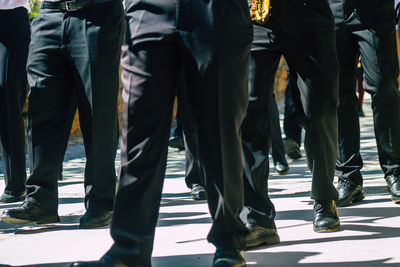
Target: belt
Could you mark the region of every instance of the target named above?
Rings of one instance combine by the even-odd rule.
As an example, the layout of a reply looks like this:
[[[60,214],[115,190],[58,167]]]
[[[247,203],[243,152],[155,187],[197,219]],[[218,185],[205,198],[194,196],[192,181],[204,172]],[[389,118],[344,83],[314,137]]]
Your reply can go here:
[[[43,1],[41,7],[43,9],[56,9],[62,11],[66,11],[71,12],[79,10],[90,6],[107,2],[117,1],[121,2],[121,0],[71,0],[69,1],[58,1],[54,2],[50,1]]]

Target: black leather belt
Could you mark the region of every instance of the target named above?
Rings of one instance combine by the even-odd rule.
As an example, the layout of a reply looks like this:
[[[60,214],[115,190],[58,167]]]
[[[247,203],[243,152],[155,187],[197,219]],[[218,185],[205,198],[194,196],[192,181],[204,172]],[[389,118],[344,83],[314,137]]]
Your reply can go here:
[[[43,1],[41,7],[43,9],[56,9],[62,11],[66,11],[71,12],[79,10],[90,6],[107,2],[117,1],[121,2],[121,0],[72,0],[70,1],[58,1],[54,2],[48,1]]]

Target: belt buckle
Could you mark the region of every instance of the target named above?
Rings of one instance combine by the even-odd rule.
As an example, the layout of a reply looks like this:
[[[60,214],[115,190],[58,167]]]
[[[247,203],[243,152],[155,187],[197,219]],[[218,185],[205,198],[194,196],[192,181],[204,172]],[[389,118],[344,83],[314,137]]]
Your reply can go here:
[[[78,8],[74,8],[74,7],[70,5],[72,4],[77,1],[75,0],[70,0],[72,1],[67,1],[65,2],[65,6],[67,11],[70,12],[78,10]]]

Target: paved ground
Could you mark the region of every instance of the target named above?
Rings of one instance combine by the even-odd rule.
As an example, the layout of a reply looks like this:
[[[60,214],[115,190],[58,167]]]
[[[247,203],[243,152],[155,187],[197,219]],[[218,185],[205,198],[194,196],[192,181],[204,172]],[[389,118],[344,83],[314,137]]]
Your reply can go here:
[[[357,205],[339,209],[342,227],[341,231],[333,233],[314,233],[312,229],[312,202],[309,197],[311,174],[307,169],[304,158],[290,163],[290,172],[282,177],[272,172],[269,182],[272,200],[277,210],[276,222],[281,240],[280,244],[246,252],[247,266],[372,266],[389,265],[400,266],[400,205],[393,204],[388,194],[382,173],[378,164],[370,109],[368,107],[369,99],[365,101],[366,117],[361,119],[362,127],[362,154],[365,164],[363,171],[365,182],[366,199]],[[96,260],[110,247],[112,241],[107,228],[92,230],[78,230],[78,219],[84,212],[82,175],[85,161],[82,148],[77,140],[69,148],[64,165],[64,180],[59,183],[61,223],[42,226],[31,225],[22,227],[0,223],[0,266],[13,265],[44,266],[68,266],[69,262],[79,260]],[[191,200],[189,192],[184,183],[184,153],[171,150],[169,154],[167,171],[153,254],[153,267],[191,267],[210,266],[214,249],[205,239],[211,221],[205,201],[196,202]],[[19,204],[0,204],[0,210],[16,206]],[[4,190],[4,182],[0,172],[0,191]]]

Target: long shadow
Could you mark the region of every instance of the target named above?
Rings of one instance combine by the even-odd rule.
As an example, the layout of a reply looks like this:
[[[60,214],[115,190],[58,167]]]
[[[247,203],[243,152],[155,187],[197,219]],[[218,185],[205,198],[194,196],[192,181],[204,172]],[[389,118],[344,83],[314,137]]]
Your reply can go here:
[[[79,230],[79,220],[82,215],[70,215],[68,216],[60,216],[60,223],[57,223],[38,225],[35,223],[24,225],[15,225],[7,224],[1,221],[0,222],[0,234],[11,234],[20,235],[35,234],[39,233],[56,231],[67,230]],[[103,228],[109,228],[107,226]],[[102,229],[101,227],[97,229]]]
[[[300,261],[306,258],[318,255],[319,253],[308,252],[306,251],[303,252],[246,252],[245,255],[247,266],[252,267],[252,266],[259,267],[273,266],[280,267],[280,266],[287,267],[296,266],[300,265]],[[213,254],[201,254],[181,255],[157,257],[152,257],[152,267],[198,267],[210,266],[212,262]],[[398,266],[398,263],[387,263],[390,258],[381,259],[372,261],[334,262],[326,263],[301,263],[301,265],[306,267],[319,266],[327,267],[336,266],[352,267],[359,266],[372,267],[385,265],[392,266]],[[19,265],[26,267],[66,267],[70,266],[71,262],[65,262],[61,263],[51,263],[27,265]],[[0,267],[8,267],[11,265],[0,265]]]

